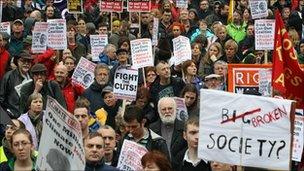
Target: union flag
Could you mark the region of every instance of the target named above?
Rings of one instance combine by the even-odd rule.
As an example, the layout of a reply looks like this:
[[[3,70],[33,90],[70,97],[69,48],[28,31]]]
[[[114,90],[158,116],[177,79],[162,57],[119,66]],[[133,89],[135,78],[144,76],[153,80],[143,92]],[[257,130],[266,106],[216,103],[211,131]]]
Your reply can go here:
[[[297,55],[292,42],[289,38],[288,33],[285,27],[279,11],[276,11],[275,16],[276,23],[275,34],[275,45],[273,54],[272,83],[273,88],[279,92],[283,97],[287,99],[296,100],[297,104],[297,108],[304,108],[304,73],[301,69],[298,62]]]

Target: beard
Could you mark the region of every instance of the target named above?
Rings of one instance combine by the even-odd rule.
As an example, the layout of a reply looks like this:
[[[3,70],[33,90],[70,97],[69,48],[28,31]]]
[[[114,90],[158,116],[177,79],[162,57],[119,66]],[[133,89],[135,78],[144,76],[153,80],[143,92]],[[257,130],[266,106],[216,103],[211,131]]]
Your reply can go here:
[[[160,115],[160,118],[163,124],[167,125],[171,125],[174,124],[175,118],[176,120],[176,115],[167,116],[163,115]]]

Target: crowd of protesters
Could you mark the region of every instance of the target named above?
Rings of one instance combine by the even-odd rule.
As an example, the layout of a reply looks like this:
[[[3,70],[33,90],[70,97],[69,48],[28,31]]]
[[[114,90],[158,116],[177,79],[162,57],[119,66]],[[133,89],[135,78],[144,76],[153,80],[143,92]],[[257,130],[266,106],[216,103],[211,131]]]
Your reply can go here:
[[[247,64],[258,64],[271,63],[271,51],[255,50],[254,20],[252,18],[248,0],[236,0],[233,8],[232,19],[228,21],[229,16],[229,0],[188,0],[188,8],[177,8],[174,1],[160,0],[152,0],[152,7],[151,12],[132,13],[109,13],[100,11],[98,2],[94,0],[84,0],[84,13],[79,15],[63,14],[56,6],[53,0],[24,0],[19,8],[15,0],[2,0],[3,5],[2,14],[2,22],[11,22],[11,34],[0,32],[0,105],[12,120],[8,123],[1,123],[0,131],[0,170],[33,170],[38,154],[38,150],[43,126],[43,118],[47,96],[51,96],[76,117],[81,126],[84,144],[86,163],[86,170],[119,170],[116,168],[124,140],[130,140],[146,147],[150,151],[142,157],[141,163],[144,170],[158,170],[162,171],[179,170],[198,170],[229,171],[241,169],[240,167],[212,161],[207,161],[198,157],[198,143],[199,131],[199,110],[200,88],[227,91],[227,74],[228,64],[242,63]],[[158,44],[154,48],[154,66],[144,68],[145,80],[141,74],[138,84],[137,97],[135,101],[131,102],[122,110],[122,100],[116,99],[113,93],[114,73],[119,66],[131,65],[131,55],[130,40],[142,38],[152,38],[153,17],[159,18],[159,25]],[[274,10],[279,10],[288,30],[290,38],[297,53],[299,63],[304,64],[304,37],[302,37],[302,29],[304,10],[304,0],[299,0],[298,5],[294,8],[289,0],[268,1],[268,19],[274,19]],[[67,50],[55,50],[48,47],[44,53],[33,53],[31,49],[32,39],[32,31],[36,22],[46,22],[50,19],[57,19],[65,17],[67,25]],[[81,57],[92,60],[90,41],[90,36],[96,34],[108,34],[108,42],[103,51],[98,57],[94,71],[94,82],[86,89],[72,82],[71,76]],[[188,37],[191,43],[192,59],[175,66],[169,60],[173,53],[173,44],[172,40],[180,35]],[[176,116],[177,106],[173,97],[179,97],[184,98],[189,120],[178,120]],[[293,163],[293,170],[301,169],[301,163]],[[130,22],[140,22],[140,27],[133,28]],[[244,167],[243,170],[262,170],[264,169]],[[259,92],[247,92],[257,95]],[[5,114],[1,112],[0,117]]]

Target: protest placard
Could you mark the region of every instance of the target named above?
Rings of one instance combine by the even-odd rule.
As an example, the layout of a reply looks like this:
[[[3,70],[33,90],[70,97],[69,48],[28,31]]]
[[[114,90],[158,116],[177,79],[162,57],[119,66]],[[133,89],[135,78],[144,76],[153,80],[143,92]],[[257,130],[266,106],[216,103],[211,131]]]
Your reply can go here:
[[[173,47],[174,53],[175,65],[178,65],[187,60],[191,60],[192,56],[192,54],[190,42],[189,38],[188,38],[184,36],[178,36],[178,37],[173,39]]]
[[[176,103],[177,110],[176,111],[176,118],[181,121],[185,121],[184,122],[188,120],[189,116],[188,115],[187,107],[186,107],[184,98],[176,97],[174,97],[174,99]]]
[[[2,18],[3,8],[3,1],[0,1],[0,24],[2,22]]]
[[[253,64],[228,64],[228,91],[241,94],[255,94],[255,95],[259,94],[259,70],[264,69],[271,69],[272,65],[257,64],[259,65]]]
[[[259,93],[263,96],[271,97],[272,95],[272,84],[271,86],[272,80],[272,69],[261,69],[257,72],[259,72],[259,77],[258,75],[259,79],[258,83],[259,85]]]
[[[296,109],[296,112],[294,124],[293,142],[292,151],[292,160],[294,161],[301,162],[302,155],[303,149],[303,141],[304,135],[303,137],[304,126],[304,122],[303,109]]]
[[[100,3],[100,7],[101,11],[110,12],[122,12],[123,10],[123,1],[121,0],[101,0]]]
[[[144,155],[148,152],[146,148],[144,146],[140,145],[135,142],[128,140],[124,140],[119,158],[117,168],[121,170],[128,171],[136,171],[143,170],[141,163],[141,159],[143,155]]]
[[[81,58],[77,66],[76,67],[74,72],[72,76],[72,81],[74,84],[78,84],[82,86],[82,87],[86,89],[87,88],[94,82],[94,71],[96,64],[92,62],[85,58],[81,57]]]
[[[34,28],[32,36],[32,52],[35,53],[41,53],[45,52],[45,51],[47,47],[48,39],[47,41],[48,35],[48,23],[46,22],[36,22]]]
[[[238,94],[215,90],[201,89],[200,108],[200,122],[199,133],[198,156],[209,161],[215,161],[234,165],[265,168],[270,169],[285,170],[289,170],[290,162],[291,137],[290,120],[292,100],[287,100],[257,96]]]
[[[66,23],[65,19],[53,19],[47,21],[48,23],[48,47],[52,48],[56,50],[63,50],[67,48],[67,44],[66,27]]]
[[[81,0],[67,0],[67,4],[68,12],[74,14],[83,13],[83,1]]]
[[[122,67],[118,67],[116,71],[114,77],[114,85],[113,92],[116,99],[122,99],[134,101],[136,98],[138,82],[138,70],[133,68]]]
[[[132,67],[137,68],[142,68],[148,66],[153,66],[154,64],[152,52],[152,46],[151,39],[143,38],[145,39],[137,39],[133,40],[130,42],[131,46],[131,53],[132,63]]]
[[[34,81],[31,79],[27,79],[29,80],[24,79],[21,84],[18,85],[14,87],[15,90],[19,97],[20,97],[21,91],[22,86],[28,83]]]
[[[105,33],[104,35],[90,35],[91,55],[92,53],[92,61],[100,61],[99,59],[99,55],[103,52],[104,48],[108,43],[108,37]]]
[[[264,20],[255,20],[255,25],[254,23],[255,31],[255,49],[258,50],[273,50],[274,44],[274,40],[275,24],[275,20],[266,19]]]
[[[153,22],[152,37],[152,44],[153,46],[157,46],[158,42],[158,35],[159,23],[159,19],[155,17],[153,18]]]
[[[10,22],[2,22],[0,25],[0,32],[6,32],[8,35],[12,35],[11,34]]]
[[[263,18],[268,16],[268,11],[267,0],[249,0],[249,4],[251,13],[252,19]]]
[[[187,9],[188,7],[188,0],[176,0],[176,7],[179,8],[183,8]]]
[[[151,1],[149,0],[128,0],[127,3],[127,11],[130,12],[149,12],[151,9]]]
[[[36,168],[39,170],[84,170],[85,166],[85,157],[83,144],[82,133],[80,124],[74,116],[67,111],[54,99],[48,96],[47,101],[46,112],[43,118],[43,126],[40,145],[39,148],[39,154],[36,163]]]

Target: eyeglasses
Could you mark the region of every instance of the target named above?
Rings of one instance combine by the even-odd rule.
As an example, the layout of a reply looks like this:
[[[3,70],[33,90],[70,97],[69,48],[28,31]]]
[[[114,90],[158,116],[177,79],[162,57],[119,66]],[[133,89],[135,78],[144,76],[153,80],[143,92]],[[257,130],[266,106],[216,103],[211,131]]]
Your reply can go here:
[[[22,58],[19,60],[23,63],[31,63],[33,61],[30,59],[26,59]]]
[[[22,141],[20,142],[15,142],[13,143],[13,147],[18,148],[19,146],[24,147],[29,144],[32,144],[30,142],[26,141]]]

